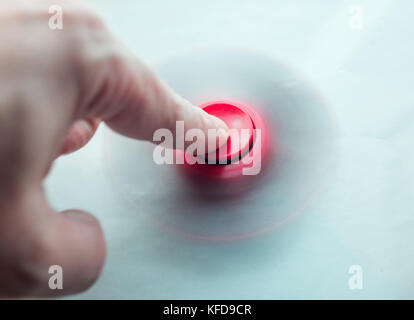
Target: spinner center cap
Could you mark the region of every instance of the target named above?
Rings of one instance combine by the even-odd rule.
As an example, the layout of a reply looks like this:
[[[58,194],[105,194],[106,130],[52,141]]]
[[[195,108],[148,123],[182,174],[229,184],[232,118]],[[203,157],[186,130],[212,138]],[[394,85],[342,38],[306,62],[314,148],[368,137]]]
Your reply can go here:
[[[250,149],[253,143],[254,131],[254,126],[251,117],[246,112],[234,105],[227,103],[213,103],[201,108],[206,112],[219,118],[225,122],[230,130],[230,134],[226,143],[216,150],[205,155],[206,159],[209,163],[213,162],[223,164],[230,163],[241,159]]]

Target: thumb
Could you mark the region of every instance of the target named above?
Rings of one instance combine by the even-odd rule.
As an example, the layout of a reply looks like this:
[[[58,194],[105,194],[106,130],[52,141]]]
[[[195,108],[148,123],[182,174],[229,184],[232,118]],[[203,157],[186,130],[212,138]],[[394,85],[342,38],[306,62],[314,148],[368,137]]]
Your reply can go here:
[[[104,238],[99,222],[93,216],[86,212],[77,210],[70,210],[59,213],[54,211],[48,204],[42,191],[38,190],[31,190],[27,194],[20,196],[21,200],[8,209],[5,214],[0,216],[0,226],[13,225],[13,231],[8,232],[6,228],[1,228],[0,238],[1,262],[7,261],[5,272],[0,273],[0,297],[42,297],[67,295],[81,292],[91,286],[98,277],[102,269],[106,255]],[[15,235],[20,235],[17,241]]]
[[[50,292],[50,286],[46,295],[52,294],[65,295],[84,291],[93,284],[100,274],[105,261],[106,254],[105,243],[103,233],[98,220],[92,215],[84,211],[78,210],[68,210],[56,215],[56,239],[54,239],[56,251],[52,256],[54,260],[49,260],[50,265],[51,263],[61,266],[64,280],[62,289],[55,292]]]

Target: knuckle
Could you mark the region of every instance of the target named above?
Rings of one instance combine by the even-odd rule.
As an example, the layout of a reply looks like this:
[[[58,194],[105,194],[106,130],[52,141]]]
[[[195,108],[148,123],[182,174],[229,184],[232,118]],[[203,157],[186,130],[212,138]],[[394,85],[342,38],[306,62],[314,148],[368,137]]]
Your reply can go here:
[[[84,21],[87,25],[88,27],[102,29],[106,29],[106,25],[102,17],[92,10],[90,9],[83,9],[80,14]]]
[[[125,64],[123,56],[119,51],[115,50],[110,50],[103,56],[101,61],[100,62],[102,67],[106,67],[108,69],[108,73],[115,74],[120,74],[123,69]]]
[[[86,102],[87,113],[93,116],[108,118],[120,107],[115,108],[112,106],[124,104],[122,100],[129,95],[127,93],[131,84],[130,74],[127,70],[127,63],[123,54],[114,47],[105,49],[105,52],[98,56],[87,56],[84,71],[84,79],[86,87],[91,84],[95,84],[93,90],[89,90],[90,95]]]
[[[73,6],[68,8],[63,11],[65,22],[72,26],[80,26],[95,29],[107,29],[103,19],[96,12],[89,8],[85,6]]]

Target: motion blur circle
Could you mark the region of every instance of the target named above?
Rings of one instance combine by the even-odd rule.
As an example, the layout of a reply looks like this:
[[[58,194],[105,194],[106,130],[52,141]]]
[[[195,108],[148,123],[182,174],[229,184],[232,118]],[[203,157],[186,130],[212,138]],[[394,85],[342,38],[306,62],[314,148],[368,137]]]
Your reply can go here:
[[[120,193],[132,212],[147,216],[149,222],[154,223],[174,234],[205,241],[230,241],[244,239],[276,230],[284,224],[308,209],[323,192],[335,166],[335,156],[333,140],[333,122],[329,109],[320,94],[297,72],[279,61],[261,54],[240,50],[207,50],[203,49],[178,56],[155,67],[157,74],[179,93],[194,104],[200,106],[216,101],[226,101],[232,104],[249,106],[259,115],[267,129],[268,153],[258,176],[245,177],[243,188],[236,184],[227,185],[224,192],[206,192],[192,183],[182,174],[181,165],[157,165],[153,159],[154,145],[122,137],[108,130],[105,134],[105,161],[115,191]],[[207,184],[207,189],[221,189],[212,184]],[[199,179],[199,185],[203,184],[204,179]]]

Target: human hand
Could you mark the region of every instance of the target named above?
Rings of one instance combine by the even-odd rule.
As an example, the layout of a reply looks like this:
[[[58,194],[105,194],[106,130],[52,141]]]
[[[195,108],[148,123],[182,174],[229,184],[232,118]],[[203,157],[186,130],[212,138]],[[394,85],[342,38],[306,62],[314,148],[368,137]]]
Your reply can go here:
[[[105,243],[99,223],[93,216],[83,211],[73,210],[57,213],[48,204],[42,186],[42,181],[50,164],[58,155],[76,150],[85,145],[92,136],[100,121],[104,121],[108,126],[119,133],[133,138],[151,141],[154,131],[159,128],[166,128],[174,132],[177,119],[185,121],[185,129],[198,128],[206,133],[208,129],[227,129],[222,121],[206,113],[179,96],[160,80],[140,61],[111,35],[100,18],[90,10],[78,2],[58,0],[48,1],[18,1],[14,0],[0,5],[0,163],[0,297],[41,296],[77,293],[89,287],[98,277],[105,259]],[[61,265],[64,271],[64,290],[51,291],[48,286],[48,270],[50,265]],[[48,9],[51,4],[63,7],[64,21],[64,30],[53,31],[48,26],[49,14]]]

